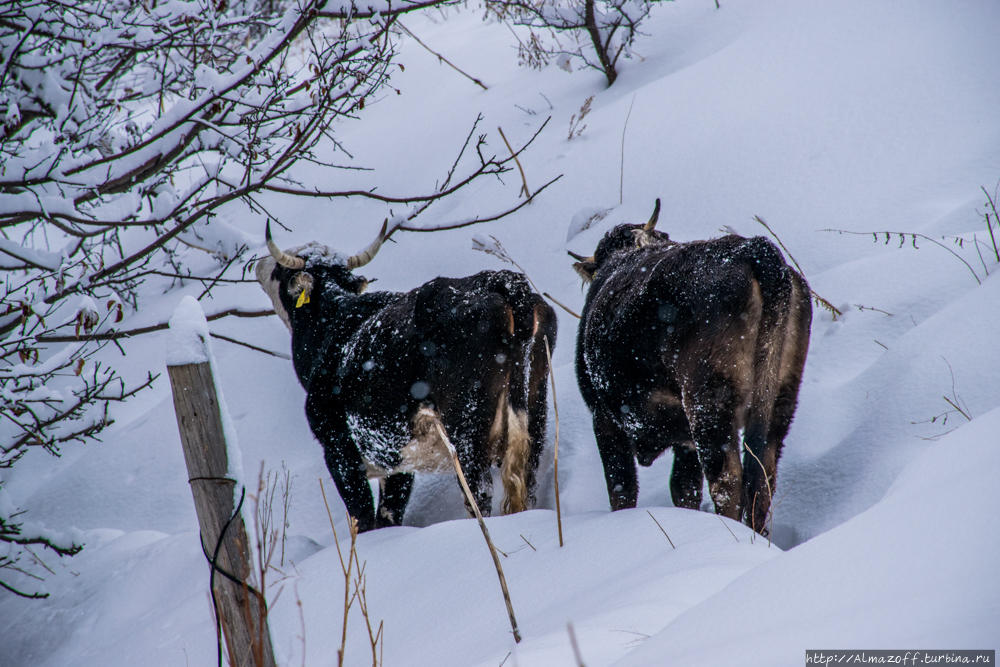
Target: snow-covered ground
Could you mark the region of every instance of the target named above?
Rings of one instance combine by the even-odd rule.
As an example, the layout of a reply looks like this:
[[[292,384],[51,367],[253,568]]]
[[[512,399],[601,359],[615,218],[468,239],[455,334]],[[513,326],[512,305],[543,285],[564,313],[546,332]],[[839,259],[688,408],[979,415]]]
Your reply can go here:
[[[613,224],[645,221],[657,196],[665,203],[658,227],[680,240],[710,237],[727,225],[745,235],[765,233],[752,216],[764,218],[802,267],[813,289],[844,312],[838,319],[817,307],[799,408],[780,463],[772,544],[719,517],[670,507],[668,455],[640,473],[639,509],[611,514],[588,412],[578,394],[572,364],[576,321],[562,311],[554,365],[560,414],[560,483],[566,546],[558,547],[550,454],[541,478],[539,510],[487,520],[501,557],[524,641],[515,646],[488,551],[450,476],[420,478],[404,526],[361,535],[356,550],[366,564],[368,609],[384,626],[384,665],[576,665],[565,624],[572,621],[585,665],[802,665],[806,648],[1000,649],[1000,517],[1000,285],[996,257],[968,242],[987,239],[982,185],[992,192],[1000,177],[1000,4],[986,0],[773,0],[679,0],[656,7],[612,89],[596,70],[518,69],[513,35],[472,6],[402,19],[423,41],[490,87],[484,92],[408,38],[390,88],[356,120],[335,127],[358,165],[375,168],[383,194],[423,194],[444,177],[478,113],[492,152],[506,154],[497,126],[519,147],[551,116],[548,126],[521,159],[531,188],[564,176],[510,219],[450,232],[397,235],[361,273],[378,281],[372,288],[404,291],[438,275],[459,276],[503,265],[471,247],[473,235],[494,235],[541,288],[578,312],[584,296],[565,250],[588,254]],[[65,446],[60,460],[35,450],[4,476],[3,489],[29,520],[83,532],[87,548],[73,558],[45,557],[47,599],[31,602],[0,591],[1,666],[215,664],[215,632],[206,591],[208,579],[166,376],[167,333],[125,341],[128,374],[163,373],[153,387],[114,411],[117,422],[97,444]],[[334,489],[302,411],[304,395],[288,362],[213,339],[214,359],[242,454],[244,480],[283,466],[294,476],[282,581],[272,588],[271,632],[280,665],[336,665],[342,618],[343,578],[317,479]],[[274,231],[284,248],[315,240],[352,252],[367,244],[391,209],[371,201],[323,202],[272,198],[267,205],[290,231]],[[503,183],[484,183],[433,206],[419,219],[428,224],[497,212],[516,201],[520,177],[512,171]],[[212,322],[210,330],[274,350],[288,350],[288,332],[277,318]],[[255,285],[216,289],[204,312],[270,305]],[[134,327],[167,320],[183,297],[201,292],[195,284],[165,292],[134,318]],[[370,664],[367,632],[356,608],[351,615],[345,664]],[[929,242],[842,235],[827,230],[916,232],[942,242],[959,257]],[[234,208],[224,220],[263,246],[263,219]],[[607,208],[606,218],[572,235],[574,215]],[[567,141],[570,118],[594,96],[580,136]],[[348,534],[342,505],[333,491],[330,504],[342,539]],[[647,512],[669,533],[673,549]]]

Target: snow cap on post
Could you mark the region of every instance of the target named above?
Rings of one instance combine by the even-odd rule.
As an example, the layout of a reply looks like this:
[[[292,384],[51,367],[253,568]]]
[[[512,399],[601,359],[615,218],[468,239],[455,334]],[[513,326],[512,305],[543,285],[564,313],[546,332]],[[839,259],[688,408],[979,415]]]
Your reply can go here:
[[[167,366],[177,366],[208,362],[210,359],[208,347],[209,332],[206,318],[198,301],[194,297],[187,295],[181,300],[169,320],[169,333],[167,343]]]

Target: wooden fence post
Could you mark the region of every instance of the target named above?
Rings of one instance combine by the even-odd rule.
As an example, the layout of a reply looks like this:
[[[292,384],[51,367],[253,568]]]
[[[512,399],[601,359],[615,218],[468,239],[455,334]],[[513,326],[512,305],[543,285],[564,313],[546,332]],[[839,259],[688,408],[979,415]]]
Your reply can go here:
[[[205,552],[212,558],[218,546],[217,567],[243,583],[235,583],[217,570],[212,577],[217,615],[221,621],[228,648],[230,664],[236,666],[274,667],[275,663],[266,616],[266,601],[251,587],[252,573],[248,537],[241,513],[234,516],[236,481],[227,476],[229,463],[221,412],[209,361],[168,366],[177,421]],[[204,358],[209,358],[207,337],[199,336],[206,347]],[[231,521],[219,545],[220,532]]]

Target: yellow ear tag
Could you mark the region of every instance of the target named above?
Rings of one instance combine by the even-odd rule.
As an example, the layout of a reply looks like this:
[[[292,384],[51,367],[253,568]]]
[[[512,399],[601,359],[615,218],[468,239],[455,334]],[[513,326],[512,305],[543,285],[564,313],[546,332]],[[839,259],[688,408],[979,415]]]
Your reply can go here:
[[[298,308],[305,304],[309,303],[310,299],[307,290],[303,290],[300,294],[296,303],[296,308]]]

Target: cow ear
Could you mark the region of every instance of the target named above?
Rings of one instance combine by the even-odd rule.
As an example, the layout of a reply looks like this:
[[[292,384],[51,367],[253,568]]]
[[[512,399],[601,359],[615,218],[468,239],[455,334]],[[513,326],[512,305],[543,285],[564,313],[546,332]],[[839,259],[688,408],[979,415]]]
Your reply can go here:
[[[593,279],[595,273],[597,269],[597,263],[592,258],[588,258],[573,264],[573,268],[581,277],[585,283],[590,283]]]
[[[288,288],[288,293],[295,301],[295,308],[299,308],[304,305],[309,303],[311,299],[311,295],[314,285],[314,281],[313,276],[304,271],[300,271],[289,281]]]

